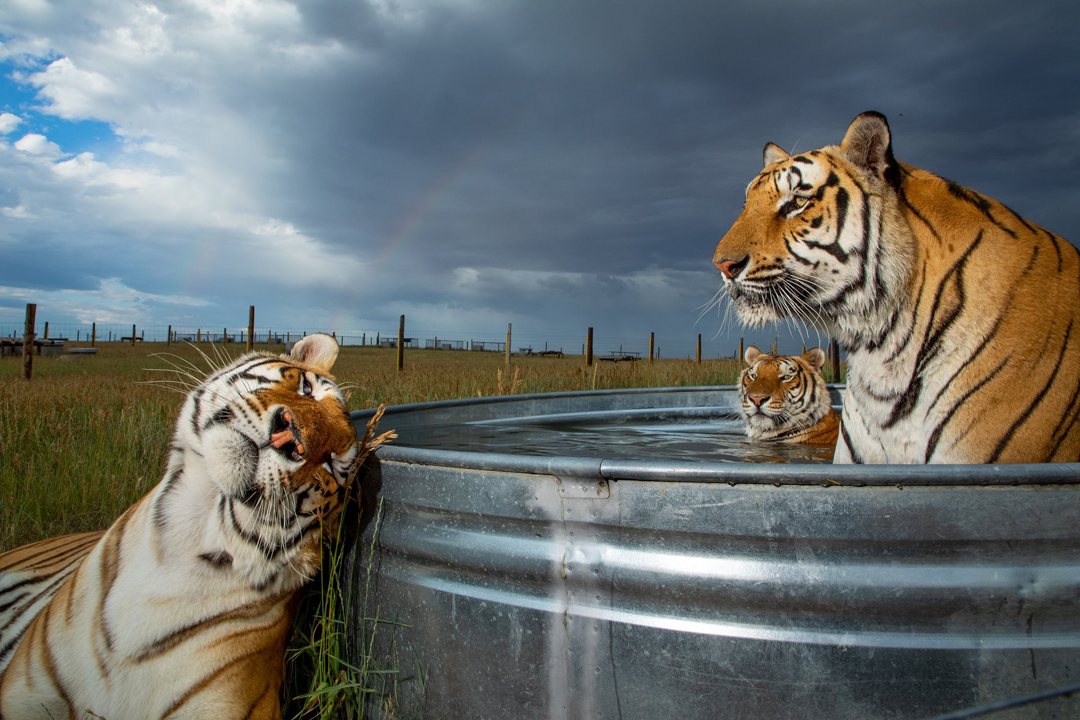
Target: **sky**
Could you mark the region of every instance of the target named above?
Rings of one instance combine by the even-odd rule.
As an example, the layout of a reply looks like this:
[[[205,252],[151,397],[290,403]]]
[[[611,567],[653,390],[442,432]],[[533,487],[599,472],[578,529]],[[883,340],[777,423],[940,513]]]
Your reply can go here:
[[[766,141],[797,151],[838,143],[855,115],[873,109],[888,115],[896,158],[979,190],[1075,243],[1080,237],[1080,6],[1072,2],[771,0],[724,1],[564,0],[161,0],[4,0],[0,5],[0,335],[22,328],[26,303],[36,303],[39,322],[242,327],[253,304],[259,327],[393,333],[404,313],[409,335],[496,339],[511,325],[521,344],[583,342],[588,326],[608,344],[656,336],[677,356],[701,332],[709,356],[738,342],[826,342],[793,326],[747,331],[713,301],[722,283],[710,255],[737,215]]]

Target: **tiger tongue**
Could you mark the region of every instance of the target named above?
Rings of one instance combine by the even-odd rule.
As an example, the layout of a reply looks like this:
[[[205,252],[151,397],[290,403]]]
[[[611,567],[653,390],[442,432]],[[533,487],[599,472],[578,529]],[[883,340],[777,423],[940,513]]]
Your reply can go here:
[[[294,435],[290,429],[286,429],[278,432],[271,435],[270,442],[273,447],[279,449],[286,444],[294,440]]]

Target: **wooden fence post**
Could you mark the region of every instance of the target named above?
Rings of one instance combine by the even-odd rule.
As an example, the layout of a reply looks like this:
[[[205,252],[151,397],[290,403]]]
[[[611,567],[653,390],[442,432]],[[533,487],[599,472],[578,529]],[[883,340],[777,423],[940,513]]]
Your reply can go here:
[[[696,354],[696,359],[697,363],[701,364],[701,334],[699,333],[697,337]]]
[[[593,327],[588,328],[586,347],[585,349],[586,361],[586,366],[591,367],[593,363]]]
[[[92,323],[91,343],[91,347],[96,347],[96,322]]]
[[[654,332],[651,332],[649,342],[649,356],[648,360],[650,364],[652,363],[654,354]]]
[[[171,346],[172,334],[172,326],[170,325],[168,326],[167,341],[167,346]]]
[[[739,350],[737,359],[741,362],[744,357],[744,338],[740,336],[739,345]]]
[[[25,323],[23,341],[23,375],[24,379],[28,380],[32,379],[33,351],[34,332],[36,319],[36,304],[27,303],[26,310]]]
[[[405,316],[404,314],[400,316],[397,347],[397,372],[403,372],[404,347],[404,338]]]
[[[251,352],[253,348],[254,338],[254,329],[255,307],[256,306],[252,305],[249,308],[249,315],[246,345],[246,351]]]
[[[44,330],[43,339],[49,339],[49,323],[47,320],[44,324]]]
[[[508,323],[508,328],[506,336],[505,349],[505,361],[504,365],[506,370],[508,371],[510,363],[512,328],[512,323]]]

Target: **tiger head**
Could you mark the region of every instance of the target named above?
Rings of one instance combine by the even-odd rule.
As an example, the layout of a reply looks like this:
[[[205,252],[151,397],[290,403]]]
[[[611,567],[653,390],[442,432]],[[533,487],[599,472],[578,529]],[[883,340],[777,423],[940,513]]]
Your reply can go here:
[[[893,157],[888,123],[879,113],[865,113],[854,120],[840,145],[793,155],[769,142],[763,152],[764,168],[748,185],[743,211],[715,249],[713,263],[720,270],[729,297],[743,323],[753,326],[785,318],[799,319],[829,332],[846,344],[853,329],[845,326],[846,318],[858,317],[860,329],[865,329],[869,314],[909,281],[915,240],[905,236],[896,192],[901,168]],[[896,228],[898,235],[883,245],[879,237],[882,227]],[[888,323],[888,309],[883,310],[869,322]]]
[[[740,409],[746,422],[749,438],[770,439],[786,431],[810,428],[830,411],[830,396],[819,373],[826,359],[825,354],[819,347],[809,350],[801,356],[775,356],[763,353],[754,346],[749,346],[744,353],[744,359],[748,366],[742,372],[739,382]]]
[[[253,352],[216,371],[190,393],[177,422],[165,490],[153,514],[160,524],[167,524],[171,517],[209,511],[199,497],[213,499],[213,519],[204,544],[210,557],[225,557],[249,568],[249,574],[264,582],[278,565],[287,564],[303,576],[318,566],[320,530],[334,526],[359,456],[359,442],[343,396],[329,374],[339,350],[334,338],[318,333],[300,340],[286,357]]]

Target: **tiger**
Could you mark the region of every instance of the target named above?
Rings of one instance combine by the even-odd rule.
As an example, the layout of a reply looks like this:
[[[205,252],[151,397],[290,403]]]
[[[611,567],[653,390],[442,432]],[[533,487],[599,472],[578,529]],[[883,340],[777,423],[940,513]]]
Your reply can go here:
[[[837,440],[839,425],[839,415],[831,406],[829,390],[819,372],[827,359],[821,348],[814,348],[799,356],[776,356],[764,353],[751,344],[744,352],[744,361],[748,364],[739,377],[740,410],[744,419],[748,437],[755,440],[790,442],[818,446],[834,446]]]
[[[318,333],[301,339],[286,356],[252,352],[214,372],[187,395],[176,422],[163,479],[106,531],[47,540],[0,555],[0,718],[7,720],[34,718],[280,718],[284,654],[301,588],[320,567],[322,535],[334,529],[346,494],[363,454],[344,396],[329,374],[339,352],[334,338]]]
[[[792,155],[770,142],[763,151],[764,169],[748,184],[743,211],[717,245],[713,257],[729,300],[742,322],[752,326],[784,318],[799,320],[833,336],[847,354],[847,384],[834,463],[1013,463],[1076,461],[1080,458],[1080,332],[1076,325],[1080,303],[1080,255],[1071,243],[1025,219],[997,201],[894,158],[889,123],[884,115],[869,111],[854,118],[840,144]]]

